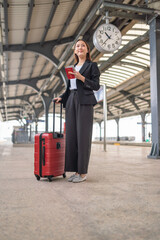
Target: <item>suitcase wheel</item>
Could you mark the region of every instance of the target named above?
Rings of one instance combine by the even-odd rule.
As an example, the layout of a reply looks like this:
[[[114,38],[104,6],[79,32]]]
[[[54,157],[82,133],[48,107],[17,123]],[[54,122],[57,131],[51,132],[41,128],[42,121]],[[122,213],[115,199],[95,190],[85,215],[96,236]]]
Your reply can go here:
[[[49,182],[52,182],[52,177],[48,177]]]
[[[40,176],[36,175],[37,182],[38,181],[40,180]]]
[[[63,177],[64,178],[66,178],[66,174],[64,172]]]

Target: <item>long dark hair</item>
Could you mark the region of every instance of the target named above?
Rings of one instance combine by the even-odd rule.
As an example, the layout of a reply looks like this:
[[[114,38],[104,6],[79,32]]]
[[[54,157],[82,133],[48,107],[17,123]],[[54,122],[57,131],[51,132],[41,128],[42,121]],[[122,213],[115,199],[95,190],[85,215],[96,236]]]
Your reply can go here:
[[[86,60],[90,60],[91,62],[90,49],[90,48],[88,44],[85,40],[81,39],[78,39],[76,43],[75,42],[74,50],[75,52],[75,49],[77,42],[82,41],[86,44],[88,52],[86,55]],[[75,61],[76,65],[79,61],[79,59],[77,55],[77,54],[74,54]]]

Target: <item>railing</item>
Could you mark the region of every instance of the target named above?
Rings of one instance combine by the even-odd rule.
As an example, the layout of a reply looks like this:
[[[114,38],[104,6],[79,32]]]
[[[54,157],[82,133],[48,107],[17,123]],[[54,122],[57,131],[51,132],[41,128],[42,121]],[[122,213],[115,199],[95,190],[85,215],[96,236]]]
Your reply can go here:
[[[14,130],[12,134],[12,141],[14,144],[27,143],[34,143],[34,137],[36,133],[34,132],[36,131],[30,131],[32,132],[28,131],[21,130],[23,131],[19,130]]]
[[[119,141],[135,141],[135,137],[133,136],[122,136],[124,137],[119,137]],[[106,140],[109,141],[117,141],[117,137],[107,137]],[[100,141],[100,138],[98,137],[97,137],[93,140],[98,141]],[[103,137],[101,137],[101,142],[102,140],[103,142]]]

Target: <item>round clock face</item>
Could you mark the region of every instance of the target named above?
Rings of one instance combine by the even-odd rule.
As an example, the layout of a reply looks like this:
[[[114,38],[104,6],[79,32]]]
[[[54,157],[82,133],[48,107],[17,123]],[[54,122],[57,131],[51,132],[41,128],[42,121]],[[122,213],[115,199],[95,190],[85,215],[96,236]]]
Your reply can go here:
[[[119,48],[119,47],[121,43],[121,33],[117,27],[112,24],[101,24],[96,30],[93,36],[93,42],[96,48],[101,52],[112,52]]]

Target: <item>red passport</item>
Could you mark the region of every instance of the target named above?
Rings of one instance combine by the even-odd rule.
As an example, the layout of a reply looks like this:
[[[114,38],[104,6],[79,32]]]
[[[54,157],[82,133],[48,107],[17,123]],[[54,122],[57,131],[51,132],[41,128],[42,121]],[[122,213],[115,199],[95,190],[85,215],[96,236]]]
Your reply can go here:
[[[74,79],[75,77],[76,76],[70,73],[71,71],[73,73],[75,70],[74,66],[72,64],[71,66],[65,67],[65,69],[67,76],[68,79]]]

